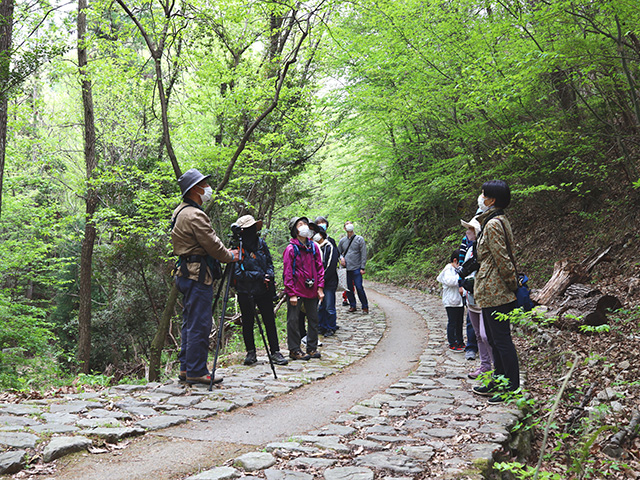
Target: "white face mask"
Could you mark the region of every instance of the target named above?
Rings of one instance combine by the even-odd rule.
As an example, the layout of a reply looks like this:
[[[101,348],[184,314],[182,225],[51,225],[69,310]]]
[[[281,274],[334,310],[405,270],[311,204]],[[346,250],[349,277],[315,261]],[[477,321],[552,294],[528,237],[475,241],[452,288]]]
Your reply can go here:
[[[321,243],[322,239],[322,236],[318,233],[313,236],[313,240],[318,243]]]
[[[312,237],[311,231],[308,226],[309,225],[302,225],[298,230],[299,235],[306,238],[310,238],[311,235]]]
[[[200,197],[203,203],[205,203],[212,199],[212,187],[208,186],[204,188],[204,193],[200,194]]]
[[[484,213],[491,207],[485,205],[485,198],[483,194],[480,194],[477,200],[479,209]]]
[[[352,232],[354,231],[354,227],[353,224],[348,224],[347,226],[346,224],[345,230],[348,232]]]

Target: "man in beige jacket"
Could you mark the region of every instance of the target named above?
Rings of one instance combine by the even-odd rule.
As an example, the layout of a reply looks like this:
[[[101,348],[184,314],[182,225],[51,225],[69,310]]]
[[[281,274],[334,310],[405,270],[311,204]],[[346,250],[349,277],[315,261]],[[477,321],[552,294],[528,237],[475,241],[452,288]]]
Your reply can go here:
[[[210,220],[200,205],[211,199],[212,190],[207,181],[210,175],[206,176],[195,169],[190,169],[177,180],[182,192],[183,201],[173,212],[171,234],[174,254],[179,257],[175,280],[177,288],[184,295],[181,351],[179,356],[180,364],[180,379],[190,384],[201,383],[210,384],[210,374],[207,364],[209,340],[212,324],[213,280],[221,278],[220,262],[226,263],[238,261],[238,250],[230,250],[225,247],[212,228]],[[223,378],[215,378],[214,383],[220,382]]]

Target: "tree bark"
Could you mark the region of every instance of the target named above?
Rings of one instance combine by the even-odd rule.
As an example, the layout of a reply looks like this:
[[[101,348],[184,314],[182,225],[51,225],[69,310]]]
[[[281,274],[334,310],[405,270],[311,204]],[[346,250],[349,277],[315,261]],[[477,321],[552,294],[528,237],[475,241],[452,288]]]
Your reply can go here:
[[[95,148],[95,129],[94,112],[91,81],[87,72],[86,21],[86,10],[88,6],[88,0],[79,0],[78,7],[78,61],[81,83],[84,120],[84,150],[87,184],[85,224],[85,233],[81,250],[79,287],[78,340],[78,356],[81,368],[84,373],[90,373],[91,339],[91,322],[92,302],[91,293],[92,259],[96,235],[96,229],[92,219],[97,207],[97,194],[91,183],[93,172],[97,165],[97,160]]]
[[[169,294],[166,305],[159,322],[158,330],[152,342],[150,350],[149,367],[149,381],[156,381],[160,376],[161,355],[165,344],[174,310],[178,294],[178,290],[175,285],[174,285]]]
[[[0,0],[0,217],[2,212],[2,201],[3,185],[6,151],[6,145],[8,114],[8,91],[5,87],[8,83],[8,79],[10,71],[10,66],[12,39],[13,13],[14,9],[14,0]]]

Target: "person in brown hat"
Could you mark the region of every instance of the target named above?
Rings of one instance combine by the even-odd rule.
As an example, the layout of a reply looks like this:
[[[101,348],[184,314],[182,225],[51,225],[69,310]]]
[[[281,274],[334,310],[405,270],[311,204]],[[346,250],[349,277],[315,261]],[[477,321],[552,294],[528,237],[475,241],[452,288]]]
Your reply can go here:
[[[209,337],[212,327],[213,280],[221,277],[219,262],[228,263],[238,260],[238,250],[228,250],[217,236],[211,225],[210,219],[200,205],[211,198],[211,188],[207,181],[210,176],[206,176],[195,169],[190,169],[177,180],[182,192],[183,201],[173,212],[171,234],[174,254],[178,256],[175,282],[178,289],[184,296],[181,347],[179,358],[181,364],[179,379],[190,384],[201,383],[209,385],[210,381],[210,373],[207,364]],[[215,378],[214,383],[220,382],[223,378]]]
[[[242,316],[242,326],[243,338],[247,354],[243,364],[252,365],[258,362],[253,331],[255,317],[255,309],[258,308],[264,324],[268,341],[271,360],[277,365],[285,365],[289,362],[280,352],[273,308],[273,296],[272,289],[275,276],[272,258],[266,243],[258,234],[263,224],[262,220],[256,221],[252,215],[244,215],[236,220],[235,225],[240,228],[241,245],[240,256],[240,261],[234,265],[234,283],[237,293],[238,302]]]

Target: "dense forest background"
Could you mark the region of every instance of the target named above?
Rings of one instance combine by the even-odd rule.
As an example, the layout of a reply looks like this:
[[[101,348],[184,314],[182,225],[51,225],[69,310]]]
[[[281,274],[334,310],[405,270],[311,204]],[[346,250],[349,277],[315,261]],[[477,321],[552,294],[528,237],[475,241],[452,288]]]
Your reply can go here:
[[[327,215],[332,236],[339,237],[343,220],[354,220],[371,247],[368,273],[383,280],[427,287],[463,234],[459,219],[472,217],[483,181],[504,178],[512,187],[513,203],[509,211],[517,238],[516,254],[536,285],[544,284],[559,258],[579,258],[608,243],[631,245],[638,241],[640,88],[640,11],[633,0],[382,1],[315,0],[303,3],[272,1],[127,0],[78,2],[0,0],[0,385],[4,388],[36,388],[83,371],[141,378],[152,356],[175,357],[179,310],[172,287],[169,217],[181,199],[175,178],[192,166],[212,175],[215,197],[207,207],[216,230],[225,240],[231,223],[246,212],[265,219],[265,236],[277,258],[287,241],[287,219],[294,214]],[[596,274],[595,280],[623,283],[640,274],[635,254],[625,253]]]

